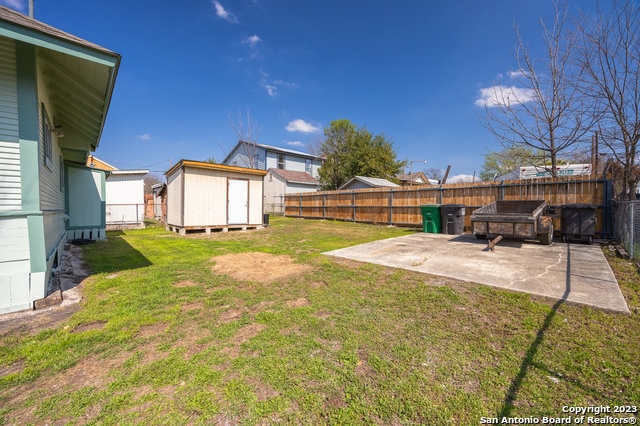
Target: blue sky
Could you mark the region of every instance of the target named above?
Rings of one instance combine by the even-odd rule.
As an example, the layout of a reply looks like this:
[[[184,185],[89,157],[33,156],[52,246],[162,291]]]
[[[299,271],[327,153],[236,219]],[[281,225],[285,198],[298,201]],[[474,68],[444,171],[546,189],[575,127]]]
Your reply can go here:
[[[322,129],[337,119],[348,119],[375,134],[382,133],[392,139],[399,160],[427,160],[427,164],[413,163],[413,169],[452,167],[450,175],[469,175],[480,172],[484,154],[500,148],[481,122],[483,90],[498,84],[511,86],[509,73],[514,71],[515,22],[534,52],[540,48],[540,18],[551,19],[555,11],[551,0],[443,0],[359,1],[329,0],[190,0],[186,1],[74,0],[35,0],[35,18],[48,24],[122,54],[122,61],[107,121],[96,156],[121,169],[149,169],[159,176],[179,159],[205,160],[210,156],[221,162],[238,140],[232,125],[239,114],[248,114],[260,127],[257,142],[306,152],[305,144],[322,139]],[[1,4],[26,13],[28,0],[0,0]],[[592,6],[592,1],[580,1],[581,7]]]

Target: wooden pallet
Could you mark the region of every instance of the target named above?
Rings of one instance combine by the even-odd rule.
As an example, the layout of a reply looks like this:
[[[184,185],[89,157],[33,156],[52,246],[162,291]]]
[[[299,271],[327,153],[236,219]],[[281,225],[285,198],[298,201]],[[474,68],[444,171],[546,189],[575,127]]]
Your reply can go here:
[[[254,225],[248,224],[246,225],[232,225],[210,226],[193,226],[183,227],[168,225],[164,228],[168,231],[174,232],[180,235],[185,235],[188,233],[203,233],[210,234],[214,232],[244,231],[250,230],[261,229],[265,226],[261,225]]]

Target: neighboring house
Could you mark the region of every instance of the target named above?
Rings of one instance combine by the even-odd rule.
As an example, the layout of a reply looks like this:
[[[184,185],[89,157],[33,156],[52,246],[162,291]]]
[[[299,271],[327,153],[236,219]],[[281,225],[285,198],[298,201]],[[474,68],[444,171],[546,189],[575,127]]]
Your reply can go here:
[[[116,227],[136,227],[143,226],[145,204],[144,203],[144,178],[149,172],[149,170],[114,170],[108,173],[106,180],[106,225],[111,228]]]
[[[498,181],[505,180],[530,179],[548,178],[552,176],[550,172],[546,167],[532,166],[522,166],[493,179]],[[588,164],[569,164],[561,165],[556,167],[556,175],[559,177],[567,176],[590,175],[592,172],[592,165],[587,163]]]
[[[214,230],[227,231],[231,228],[242,229],[261,227],[263,223],[263,181],[266,171],[190,160],[181,160],[165,173],[167,180],[167,228],[183,235],[189,230],[210,232]]]
[[[322,166],[323,158],[302,152],[280,148],[262,144],[240,141],[223,160],[222,164],[227,165],[263,170],[267,170],[271,168],[285,170],[303,172],[307,173],[313,177],[318,178],[318,169]]]
[[[396,176],[402,186],[425,185],[433,185],[438,183],[438,181],[430,179],[422,172],[415,172],[408,174],[400,174]]]
[[[89,153],[98,147],[110,102],[120,61],[120,55],[4,7],[0,8],[0,313],[32,308],[35,301],[46,296],[52,269],[58,265],[66,238],[100,239],[104,237],[105,221],[105,172],[85,167],[85,162]]]
[[[240,141],[224,159],[223,164],[228,165],[251,168],[262,170],[274,170],[284,172],[276,175],[272,173],[267,175],[264,182],[265,202],[265,212],[272,213],[283,213],[283,194],[298,192],[316,191],[318,187],[318,169],[323,165],[323,158],[302,152],[249,142]],[[289,171],[293,173],[288,175]]]
[[[284,214],[284,198],[285,194],[317,191],[319,187],[319,181],[307,173],[296,171],[283,170],[270,168],[267,173],[264,180],[265,212],[275,214]]]
[[[152,186],[153,206],[153,217],[163,223],[166,223],[166,213],[167,187],[166,183],[157,183]]]
[[[90,154],[87,158],[86,165],[87,167],[94,168],[100,170],[109,171],[114,170],[118,170],[117,167],[103,161],[96,157],[92,154]]]
[[[338,190],[349,190],[370,188],[397,187],[401,186],[386,179],[381,178],[377,178],[358,176],[354,176],[354,177],[341,186]]]
[[[105,212],[106,226],[109,228],[136,227],[143,226],[145,204],[144,203],[144,176],[148,174],[150,170],[121,170],[91,155],[87,160],[87,166],[96,169],[103,170],[107,172],[105,189],[106,193],[106,214]]]

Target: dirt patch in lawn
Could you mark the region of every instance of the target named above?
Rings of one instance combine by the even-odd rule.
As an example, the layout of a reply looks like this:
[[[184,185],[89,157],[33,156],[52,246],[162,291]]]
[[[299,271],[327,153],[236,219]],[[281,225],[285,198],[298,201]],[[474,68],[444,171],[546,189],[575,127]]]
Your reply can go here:
[[[254,281],[267,283],[302,274],[311,270],[312,266],[295,263],[291,257],[284,255],[276,255],[259,252],[249,252],[247,253],[229,254],[215,257],[210,260],[215,263],[212,267],[212,271],[222,274],[230,276],[238,280],[247,281]]]
[[[286,305],[291,308],[307,306],[310,304],[307,298],[302,297],[304,298],[300,298],[293,300],[288,301],[287,300]]]
[[[174,284],[175,287],[180,288],[193,287],[198,285],[198,284],[192,281],[188,280],[184,280]]]
[[[252,323],[247,325],[240,328],[236,333],[232,339],[233,346],[228,347],[221,350],[221,352],[231,357],[232,358],[236,358],[240,353],[240,346],[252,338],[256,336],[263,330],[267,327],[263,324],[257,323]]]

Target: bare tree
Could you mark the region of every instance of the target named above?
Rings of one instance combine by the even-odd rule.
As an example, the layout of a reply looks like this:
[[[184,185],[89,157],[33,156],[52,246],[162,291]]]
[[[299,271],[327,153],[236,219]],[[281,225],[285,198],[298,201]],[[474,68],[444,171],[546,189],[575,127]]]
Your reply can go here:
[[[308,153],[315,156],[321,156],[323,155],[322,150],[322,146],[325,140],[325,139],[319,136],[318,136],[311,140],[312,141],[305,142],[305,149],[306,147]]]
[[[426,168],[422,170],[426,177],[430,179],[438,180],[442,180],[443,176],[444,176],[444,172],[442,169],[434,167],[429,167],[431,168]]]
[[[545,48],[543,57],[537,58],[529,49],[516,26],[517,43],[515,57],[518,69],[510,74],[516,83],[512,86],[496,85],[485,103],[486,126],[505,149],[523,147],[541,153],[543,158],[542,164],[552,176],[556,177],[556,167],[559,156],[569,154],[576,144],[584,141],[587,133],[593,127],[594,114],[585,114],[589,107],[576,83],[582,72],[580,67],[575,64],[572,57],[576,44],[576,33],[568,30],[568,14],[566,4],[556,3],[556,11],[553,23],[550,27],[541,19],[542,33]]]
[[[162,181],[161,177],[155,174],[148,174],[143,177],[144,190],[144,194],[148,194],[152,193],[152,186],[158,183],[161,183]]]
[[[622,181],[618,196],[622,199],[635,199],[635,189],[640,179],[637,148],[640,137],[640,8],[637,2],[630,0],[614,0],[610,9],[605,11],[599,5],[595,17],[583,20],[584,24],[581,32],[580,63],[585,71],[585,78],[581,81],[584,93],[592,99],[600,115],[597,128],[599,141],[609,149],[613,157],[621,165]]]
[[[240,164],[240,166],[257,169],[258,167],[257,143],[261,127],[257,122],[253,120],[252,115],[248,109],[246,113],[238,112],[236,116],[229,118],[229,122],[236,134],[238,141],[245,142],[242,148],[246,157],[245,160],[245,164]]]

